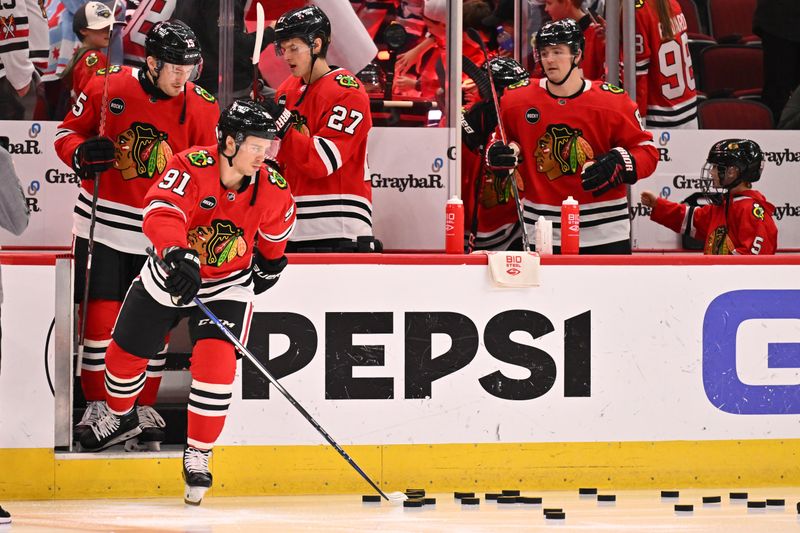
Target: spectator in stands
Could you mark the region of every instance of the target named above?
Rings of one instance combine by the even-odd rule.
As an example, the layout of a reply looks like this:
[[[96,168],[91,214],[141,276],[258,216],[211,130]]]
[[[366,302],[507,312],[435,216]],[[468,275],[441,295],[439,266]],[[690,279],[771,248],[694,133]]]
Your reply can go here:
[[[561,20],[565,18],[570,18],[577,21],[579,26],[583,32],[585,41],[583,58],[580,65],[585,79],[596,80],[601,80],[605,78],[605,70],[604,66],[605,56],[605,43],[604,34],[605,22],[600,15],[584,9],[582,0],[545,0],[545,10],[552,20]]]
[[[713,203],[699,207],[693,207],[658,197],[651,191],[641,192],[642,205],[652,208],[650,219],[679,233],[683,232],[693,238],[703,241],[705,254],[720,255],[766,255],[775,253],[777,246],[777,229],[773,218],[774,206],[766,200],[763,194],[753,188],[752,184],[760,179],[764,164],[764,156],[757,142],[744,139],[727,139],[715,143],[710,150],[701,178],[707,179],[715,188],[724,190],[721,203]]]
[[[60,76],[70,85],[72,101],[80,94],[84,86],[98,70],[106,67],[109,62],[104,50],[107,51],[110,43],[111,28],[116,25],[123,25],[123,22],[116,21],[110,9],[105,5],[96,1],[90,1],[79,8],[73,19],[73,31],[81,43],[68,66]]]
[[[779,129],[800,129],[800,86],[798,86],[792,94],[782,111],[777,127]]]
[[[796,0],[758,0],[753,23],[753,32],[761,37],[763,50],[764,82],[762,101],[772,110],[776,124],[781,117],[781,112],[791,93],[800,83],[800,30],[800,3]]]
[[[678,128],[697,129],[697,99],[692,61],[689,53],[686,21],[677,0],[648,0],[636,3],[635,15],[636,35],[636,99],[640,113],[650,128]]]
[[[203,68],[196,83],[216,96],[218,89],[219,63],[219,20],[220,4],[219,0],[196,0],[177,2],[172,18],[184,21],[196,34],[203,52]],[[255,33],[245,33],[244,20],[246,0],[234,0],[233,52],[231,56],[233,60],[233,98],[247,97],[252,90],[253,70],[251,59],[255,40]],[[262,50],[270,43],[265,39],[262,43]]]

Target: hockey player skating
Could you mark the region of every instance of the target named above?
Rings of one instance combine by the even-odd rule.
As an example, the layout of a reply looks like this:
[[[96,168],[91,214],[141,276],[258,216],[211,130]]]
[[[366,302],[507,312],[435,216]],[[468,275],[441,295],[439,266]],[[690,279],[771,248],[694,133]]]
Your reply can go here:
[[[363,242],[373,236],[372,225],[371,183],[367,165],[367,137],[372,125],[368,96],[358,79],[346,69],[328,65],[326,53],[331,40],[331,25],[325,13],[315,5],[288,11],[278,19],[275,26],[275,46],[293,74],[277,88],[276,102],[267,101],[268,109],[276,118],[282,140],[278,160],[297,201],[298,217],[297,227],[287,247],[287,251],[356,251],[358,236]]]
[[[213,96],[191,82],[201,65],[201,51],[192,30],[179,21],[156,23],[146,37],[147,65],[142,70],[111,65],[107,74],[102,70],[85,86],[56,134],[55,146],[60,158],[74,169],[82,181],[74,215],[75,291],[76,302],[80,302],[84,292],[94,179],[99,175],[99,183],[88,308],[80,311],[86,322],[85,352],[81,362],[81,385],[88,404],[85,414],[75,429],[76,441],[88,425],[103,416],[105,392],[103,381],[104,359],[114,323],[128,287],[145,262],[144,248],[150,243],[142,232],[142,213],[144,197],[154,180],[159,178],[173,154],[192,146],[214,144],[219,108]],[[139,416],[143,431],[137,443],[149,449],[158,449],[164,437],[164,421],[153,408],[164,367],[164,357],[150,361],[144,393],[139,398]]]
[[[679,233],[685,233],[693,238],[703,241],[705,254],[722,255],[770,255],[775,253],[777,248],[777,228],[773,218],[774,206],[766,200],[763,194],[752,188],[752,184],[760,179],[764,164],[763,152],[756,142],[744,139],[727,139],[715,143],[711,148],[701,176],[715,188],[724,190],[721,201],[698,207],[672,202],[649,191],[641,192],[641,200],[644,205],[652,208],[651,219]]]
[[[83,450],[100,450],[130,438],[139,432],[135,402],[142,390],[149,361],[163,348],[165,334],[183,317],[189,317],[189,330],[193,345],[190,370],[192,377],[188,410],[187,441],[183,461],[187,503],[198,504],[213,481],[208,465],[212,447],[222,431],[231,397],[237,358],[233,343],[191,302],[196,295],[244,344],[249,329],[253,297],[275,284],[287,262],[283,252],[295,221],[295,208],[290,189],[272,162],[278,145],[276,124],[262,106],[249,100],[236,100],[220,115],[217,146],[193,147],[172,157],[161,179],[146,195],[143,228],[155,249],[172,270],[168,274],[150,258],[130,288],[120,312],[106,356],[105,382],[108,408],[104,416],[90,425],[80,438]]]
[[[554,252],[560,252],[560,210],[562,201],[572,195],[580,204],[580,253],[608,254],[631,253],[629,208],[626,186],[652,174],[656,167],[658,156],[650,133],[642,129],[635,104],[622,89],[604,82],[583,80],[578,66],[583,50],[583,34],[573,19],[564,19],[545,24],[536,35],[536,50],[546,77],[509,87],[500,101],[500,113],[507,137],[504,144],[498,128],[489,144],[486,157],[489,168],[508,171],[518,166],[524,181],[523,203],[526,225],[530,225],[541,216],[553,221]]]

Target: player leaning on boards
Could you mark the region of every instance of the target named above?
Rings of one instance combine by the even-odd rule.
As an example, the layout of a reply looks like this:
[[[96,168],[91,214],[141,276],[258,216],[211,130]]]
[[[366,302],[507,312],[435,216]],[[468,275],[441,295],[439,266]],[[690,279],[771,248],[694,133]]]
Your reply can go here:
[[[190,81],[196,77],[201,61],[201,52],[193,32],[180,21],[156,23],[146,36],[146,68],[109,67],[107,79],[103,68],[87,83],[56,133],[55,146],[60,158],[74,169],[82,181],[74,213],[75,293],[76,303],[81,302],[84,289],[92,199],[95,187],[95,176],[100,173],[88,307],[80,313],[86,320],[86,349],[81,362],[81,385],[88,404],[85,414],[75,429],[76,441],[89,424],[103,416],[105,393],[103,380],[105,354],[116,318],[130,284],[145,262],[144,251],[149,242],[142,232],[142,212],[145,194],[173,155],[192,146],[214,144],[219,108],[213,96]],[[140,420],[143,430],[138,442],[132,441],[127,448],[137,445],[156,450],[164,438],[164,421],[152,407],[155,403],[165,361],[163,357],[151,361],[144,393],[140,396]]]
[[[641,192],[641,200],[644,205],[652,208],[651,219],[675,231],[703,241],[705,254],[720,255],[770,255],[775,253],[777,248],[777,228],[773,218],[774,206],[768,202],[762,193],[753,189],[752,184],[760,179],[764,165],[763,151],[756,142],[744,139],[726,139],[715,143],[711,148],[701,176],[712,187],[725,190],[718,201],[699,207],[672,202],[649,191]]]
[[[120,312],[106,356],[105,382],[108,408],[104,417],[94,422],[81,437],[82,449],[97,451],[130,438],[140,432],[135,403],[142,390],[147,363],[162,350],[166,333],[183,317],[189,317],[189,330],[193,345],[190,368],[192,379],[188,409],[187,442],[183,459],[186,503],[198,504],[213,481],[208,464],[211,451],[222,430],[231,397],[237,357],[234,346],[192,301],[197,296],[245,344],[249,328],[254,294],[260,294],[275,284],[287,262],[283,250],[295,223],[295,205],[288,185],[277,170],[273,160],[279,144],[275,122],[262,106],[250,100],[236,100],[219,117],[217,146],[193,147],[172,157],[161,180],[147,192],[143,232],[172,271],[168,274],[150,258],[130,288]]]
[[[604,82],[584,80],[578,67],[583,51],[583,34],[574,19],[563,19],[545,24],[537,33],[535,47],[546,77],[509,87],[500,101],[500,114],[508,139],[503,143],[498,128],[490,141],[486,156],[488,166],[494,170],[511,170],[518,166],[524,181],[522,196],[526,225],[532,224],[540,215],[552,221],[554,229],[553,242],[556,254],[560,249],[560,210],[562,201],[571,195],[580,203],[580,254],[631,254],[629,207],[626,186],[651,175],[656,167],[658,156],[650,134],[641,127],[637,106],[622,89]]]
[[[277,88],[276,102],[266,101],[267,108],[276,118],[282,140],[278,160],[282,170],[292,188],[297,204],[297,227],[287,247],[287,251],[332,251],[336,252],[377,251],[378,241],[372,242],[372,196],[370,176],[367,166],[367,137],[372,125],[368,96],[358,79],[347,70],[327,64],[326,53],[331,40],[331,23],[320,7],[311,5],[286,12],[275,23],[275,47],[293,74]]]

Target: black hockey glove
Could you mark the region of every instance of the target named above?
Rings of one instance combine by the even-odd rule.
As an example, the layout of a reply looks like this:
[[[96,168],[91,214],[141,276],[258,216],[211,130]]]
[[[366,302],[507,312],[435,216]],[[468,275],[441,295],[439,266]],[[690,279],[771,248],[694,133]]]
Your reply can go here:
[[[73,155],[73,159],[72,164],[73,168],[81,179],[94,179],[96,173],[99,173],[109,168],[113,165],[115,158],[115,146],[113,142],[110,138],[102,136],[97,136],[88,139],[78,146]]]
[[[167,290],[174,298],[178,298],[177,302],[181,305],[186,305],[190,303],[197,294],[201,285],[200,264],[198,253],[192,249],[172,247],[166,250],[164,257],[164,261],[172,268],[165,281],[165,286]]]
[[[493,102],[489,101],[483,101],[477,103],[462,115],[461,131],[464,144],[470,149],[474,151],[479,151],[485,146],[491,133],[497,127],[497,120]]]
[[[505,144],[500,141],[496,141],[489,146],[486,155],[486,165],[493,170],[511,170],[518,166],[523,160],[522,156],[517,145],[513,144],[509,145]]]
[[[594,163],[582,171],[582,188],[587,191],[593,191],[593,196],[599,196],[611,189],[622,184],[634,184],[637,180],[635,161],[628,151],[623,148],[617,147],[610,151],[597,157]]]
[[[271,99],[266,99],[261,103],[266,109],[274,120],[278,130],[278,134],[279,138],[283,139],[295,121],[294,115],[285,107],[286,96],[284,95],[276,102]]]
[[[282,271],[287,266],[288,261],[285,255],[277,259],[270,260],[263,257],[257,249],[254,254],[253,271],[254,293],[257,295],[263,293],[277,283]]]

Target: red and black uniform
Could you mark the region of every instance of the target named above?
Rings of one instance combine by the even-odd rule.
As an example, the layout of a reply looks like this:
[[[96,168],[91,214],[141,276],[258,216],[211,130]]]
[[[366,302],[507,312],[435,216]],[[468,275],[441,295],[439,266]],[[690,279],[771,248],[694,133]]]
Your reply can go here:
[[[673,14],[671,21],[674,36],[671,40],[663,41],[659,19],[654,2],[650,0],[641,0],[636,2],[635,17],[636,33],[635,37],[636,63],[636,99],[641,114],[645,117],[647,126],[653,128],[697,127],[697,99],[692,61],[689,51],[686,20],[676,0],[668,0]]]
[[[103,373],[105,352],[117,314],[130,284],[143,265],[149,240],[142,232],[144,197],[153,182],[160,177],[172,155],[194,145],[208,145],[216,142],[215,130],[220,111],[215,98],[199,86],[187,82],[183,94],[170,98],[152,93],[153,86],[138,69],[111,66],[108,75],[107,107],[104,114],[105,125],[102,133],[114,141],[116,152],[113,166],[100,174],[88,309],[86,313],[86,348],[82,362],[82,384],[86,400],[93,401],[104,399]],[[87,139],[100,134],[101,113],[106,70],[101,68],[83,88],[56,134],[55,147],[60,159],[72,167],[75,150]],[[75,298],[82,299],[94,180],[82,180],[73,218],[75,265]],[[153,379],[140,400],[141,405],[150,405],[155,402],[162,367],[154,363],[149,374]]]
[[[585,163],[617,147],[627,150],[635,162],[636,174],[639,179],[649,176],[655,169],[658,157],[651,135],[641,127],[636,106],[622,89],[602,82],[585,80],[581,91],[569,98],[555,96],[546,89],[546,79],[533,79],[506,89],[500,103],[502,120],[509,142],[516,142],[521,148],[523,161],[518,169],[523,178],[522,195],[526,225],[535,223],[540,215],[554,222],[553,246],[560,246],[560,214],[562,201],[571,196],[580,203],[580,252],[606,253],[600,246],[630,243],[630,222],[626,186],[617,186],[598,196],[582,189],[581,172]],[[495,130],[489,145],[500,139],[499,131]]]
[[[100,69],[106,68],[108,61],[106,55],[99,50],[83,49],[75,53],[79,54],[74,63],[71,74],[72,78],[72,102],[74,102],[85,86]]]
[[[199,254],[202,285],[198,295],[224,324],[245,343],[250,323],[253,294],[252,267],[255,248],[267,260],[280,259],[295,222],[295,206],[288,184],[274,168],[264,164],[254,177],[246,177],[238,190],[228,189],[220,181],[220,157],[216,146],[190,148],[170,159],[160,181],[152,186],[146,197],[144,231],[160,255],[172,246],[194,249]],[[164,285],[166,273],[149,258],[138,277],[132,284],[119,315],[107,354],[106,369],[107,404],[112,413],[124,414],[132,408],[141,389],[142,376],[148,362],[163,346],[164,336],[180,318],[188,316],[193,347],[191,365],[193,380],[189,399],[188,444],[201,449],[210,449],[221,431],[231,396],[236,364],[235,347],[195,305],[176,306]]]
[[[651,219],[679,233],[683,233],[704,242],[704,253],[712,255],[770,255],[775,253],[777,248],[777,228],[773,218],[774,208],[758,190],[745,190],[725,198],[723,205],[713,204],[690,208],[687,204],[676,203],[659,197],[651,215]]]
[[[277,90],[276,100],[286,96],[286,105],[296,116],[295,124],[282,140],[278,160],[296,199],[298,223],[290,241],[300,244],[304,241],[332,239],[356,240],[357,236],[372,236],[372,194],[369,170],[367,166],[367,137],[372,125],[368,96],[359,80],[344,68],[332,67],[330,71],[308,86],[299,77],[288,77]]]
[[[577,22],[584,35],[584,42],[583,57],[580,66],[582,70],[584,78],[591,80],[605,80],[605,44],[597,32],[603,27],[594,21],[593,16],[587,14]]]

